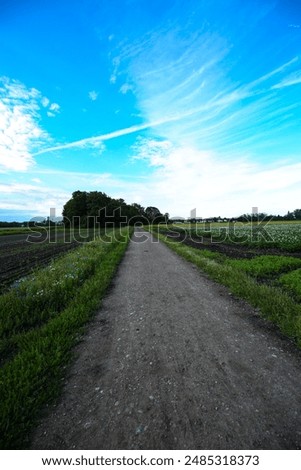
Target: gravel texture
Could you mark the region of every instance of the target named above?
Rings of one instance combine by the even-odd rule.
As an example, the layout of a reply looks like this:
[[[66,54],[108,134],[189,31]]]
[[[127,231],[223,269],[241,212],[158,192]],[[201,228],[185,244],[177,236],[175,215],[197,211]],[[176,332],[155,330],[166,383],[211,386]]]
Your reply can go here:
[[[254,309],[231,296],[227,289],[215,283],[145,232],[136,231],[118,271],[113,284],[81,343],[75,349],[76,359],[68,371],[62,396],[59,403],[45,411],[45,416],[33,435],[32,449],[301,449],[301,353],[272,326],[260,318]]]

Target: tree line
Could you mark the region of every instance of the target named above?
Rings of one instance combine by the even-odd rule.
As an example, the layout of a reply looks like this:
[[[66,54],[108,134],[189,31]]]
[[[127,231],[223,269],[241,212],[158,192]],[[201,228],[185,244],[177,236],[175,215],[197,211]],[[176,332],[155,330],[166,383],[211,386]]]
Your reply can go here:
[[[88,192],[80,190],[73,192],[71,199],[66,202],[63,209],[63,221],[65,226],[91,228],[96,226],[103,227],[108,224],[117,225],[133,225],[137,223],[147,224],[148,223],[159,223],[165,221],[168,214],[163,215],[158,208],[151,206],[145,208],[136,203],[127,204],[124,199],[115,199],[109,196],[105,192],[95,191]]]
[[[63,222],[67,227],[74,226],[88,228],[96,225],[103,226],[110,221],[115,224],[120,224],[125,223],[133,225],[137,222],[145,223],[176,222],[177,220],[169,220],[169,215],[166,213],[163,215],[158,208],[150,206],[145,208],[136,203],[128,204],[122,199],[115,199],[102,192],[96,191],[89,192],[83,191],[74,191],[71,198],[65,203],[63,211]],[[275,215],[264,213],[248,214],[243,214],[238,217],[212,217],[209,219],[188,219],[189,222],[209,221],[212,222],[233,221],[244,222],[255,220],[260,221],[270,219],[277,221],[301,221],[301,209],[296,209],[293,211],[289,211],[284,215]],[[37,225],[37,219],[34,218],[29,221],[19,222],[15,222],[0,221],[0,228],[32,226],[33,227]],[[39,224],[55,225],[62,222],[53,221],[48,216],[44,221],[39,217]],[[182,217],[179,221],[185,221]]]
[[[266,219],[271,219],[275,221],[288,221],[301,220],[301,209],[296,209],[292,212],[288,211],[284,216],[279,215],[275,215],[263,213],[253,214],[244,214],[234,220],[244,222],[248,220],[258,220],[260,221]]]

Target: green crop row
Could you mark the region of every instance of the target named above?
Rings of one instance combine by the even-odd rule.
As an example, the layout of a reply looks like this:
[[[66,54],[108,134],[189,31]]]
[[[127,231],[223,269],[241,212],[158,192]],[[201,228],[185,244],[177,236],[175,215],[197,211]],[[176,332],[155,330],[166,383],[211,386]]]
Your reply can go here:
[[[297,302],[301,302],[301,259],[288,256],[264,255],[246,260],[236,260],[228,259],[227,264],[232,267],[241,271],[259,280],[270,280],[274,286],[281,288],[282,290],[291,295]]]
[[[293,270],[291,269],[301,268],[301,259],[288,256],[266,255],[261,255],[263,256],[258,256],[251,259],[233,259],[226,261],[229,265],[241,270],[250,275],[257,278],[262,278],[274,275]]]

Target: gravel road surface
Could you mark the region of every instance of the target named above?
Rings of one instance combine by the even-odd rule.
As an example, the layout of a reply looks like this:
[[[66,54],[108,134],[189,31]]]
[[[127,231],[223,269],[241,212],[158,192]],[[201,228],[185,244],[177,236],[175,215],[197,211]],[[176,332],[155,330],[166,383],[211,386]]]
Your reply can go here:
[[[183,260],[145,232],[137,231],[131,242],[112,286],[104,301],[101,309],[89,326],[88,332],[76,349],[76,359],[69,370],[61,399],[58,404],[50,409],[34,433],[32,449],[301,449],[301,353],[267,323],[249,306],[231,296],[227,289],[209,280],[192,265]]]

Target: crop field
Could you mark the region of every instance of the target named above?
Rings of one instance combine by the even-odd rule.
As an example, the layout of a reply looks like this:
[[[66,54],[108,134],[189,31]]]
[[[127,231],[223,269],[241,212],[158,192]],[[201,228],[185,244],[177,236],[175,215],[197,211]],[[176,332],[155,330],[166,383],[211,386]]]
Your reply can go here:
[[[26,234],[30,234],[31,232],[31,230],[29,228],[25,227],[10,227],[8,228],[0,228],[0,237],[2,236],[13,235]]]
[[[153,227],[152,232],[171,248],[179,254],[197,266],[215,280],[227,286],[235,296],[245,299],[259,310],[260,314],[278,326],[283,333],[292,338],[301,348],[301,223],[272,223],[264,226],[257,224],[236,224],[232,225],[216,224],[207,225],[201,224],[188,225],[181,224],[177,225]]]
[[[10,257],[19,260],[25,258],[31,260],[26,276],[14,281],[10,288],[6,287],[0,296],[0,444],[0,449],[25,448],[28,436],[42,407],[57,397],[62,383],[62,375],[70,357],[72,347],[80,338],[85,324],[100,305],[103,296],[127,247],[131,230],[124,228],[117,232],[111,231],[86,243],[72,242],[65,253],[65,244],[61,238],[53,244],[54,252],[50,250],[52,243],[29,244],[24,252],[24,240],[6,240]],[[43,263],[49,262],[41,268],[41,263],[33,270],[32,256],[43,257]],[[61,255],[51,259],[53,253]]]
[[[77,247],[83,243],[92,240],[103,232],[98,231],[97,233],[92,230],[89,231],[86,229],[70,231],[56,230],[48,230],[44,227],[36,230],[26,228],[22,229],[0,229],[0,293],[10,286],[13,281],[17,280],[31,272],[31,271],[48,263],[53,259]]]
[[[185,224],[177,225],[173,225],[172,228],[180,232],[185,232],[190,236],[202,237],[213,243],[223,243],[243,245],[249,247],[268,248],[266,249],[276,248],[280,250],[295,251],[301,251],[301,223],[276,223],[262,221],[264,222],[244,223],[239,222],[226,224],[222,223]]]

